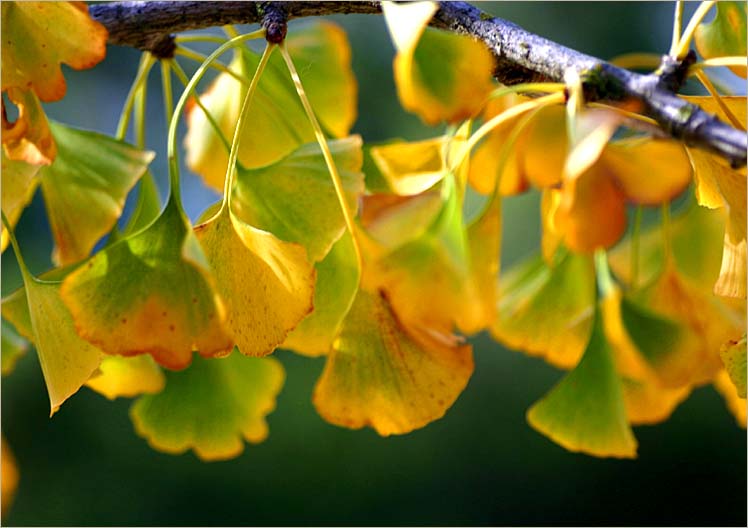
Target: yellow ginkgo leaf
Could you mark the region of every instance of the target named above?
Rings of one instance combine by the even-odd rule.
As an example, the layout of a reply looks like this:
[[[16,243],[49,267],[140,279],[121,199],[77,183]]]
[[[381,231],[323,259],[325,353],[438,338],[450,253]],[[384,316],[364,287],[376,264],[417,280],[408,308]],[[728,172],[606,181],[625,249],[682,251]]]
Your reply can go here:
[[[15,161],[8,158],[3,148],[0,154],[2,158],[2,164],[0,168],[0,175],[2,179],[2,188],[1,192],[2,210],[5,214],[12,229],[16,225],[23,211],[31,200],[38,185],[37,174],[41,166],[37,165],[32,165],[23,161]],[[3,225],[0,247],[4,252],[9,242],[9,237]]]
[[[659,423],[667,420],[678,405],[687,398],[691,391],[689,386],[674,388],[665,388],[660,386],[654,381],[644,381],[632,380],[624,378],[622,381],[624,402],[628,421],[632,425],[647,425]]]
[[[432,191],[413,196],[402,196],[386,194],[375,194],[363,196],[360,221],[367,234],[379,246],[379,251],[392,251],[422,236],[432,224],[442,208],[443,202],[438,192]]]
[[[529,354],[543,357],[550,363],[561,368],[573,368],[579,361],[589,337],[595,298],[594,271],[590,257],[565,252],[559,255],[556,262],[549,265],[538,255],[503,273],[499,285],[497,318],[491,328],[492,337],[512,348],[524,351]]]
[[[142,394],[154,394],[159,392],[164,388],[165,380],[163,372],[149,354],[132,357],[106,356],[102,359],[98,372],[86,382],[86,386],[112,400],[118,397],[132,397]]]
[[[225,303],[227,314],[227,326],[240,352],[249,356],[263,356],[272,352],[313,308],[315,273],[313,265],[307,258],[305,249],[297,244],[281,241],[272,234],[249,225],[230,212],[228,206],[223,206],[214,218],[195,227],[195,232],[212,270],[218,292]]]
[[[2,513],[5,518],[13,502],[18,485],[19,479],[19,473],[15,459],[11,450],[8,446],[4,435],[0,440],[0,447],[1,451],[0,456],[0,477],[1,487],[0,492]]]
[[[448,137],[442,136],[435,138],[412,142],[397,141],[384,145],[371,147],[370,152],[373,159],[390,187],[396,194],[409,196],[421,193],[429,189],[446,176],[448,169],[446,165],[446,153]]]
[[[226,310],[223,302],[214,290],[209,266],[188,221],[172,196],[161,215],[145,229],[118,241],[99,252],[65,279],[62,288],[62,295],[72,314],[79,334],[102,349],[107,354],[129,356],[150,353],[159,364],[172,369],[186,368],[192,360],[193,350],[210,357],[229,353],[233,347],[233,341],[225,329]]]
[[[11,89],[7,93],[9,99],[18,107],[18,117],[12,124],[7,120],[3,101],[2,120],[2,142],[4,153],[10,160],[24,161],[32,165],[48,165],[54,160],[57,150],[46,116],[36,95],[31,90]],[[3,62],[3,72],[7,68]],[[4,10],[6,3],[2,3]]]
[[[736,388],[725,370],[721,370],[717,375],[714,381],[714,387],[720,394],[723,398],[728,409],[733,415],[739,426],[745,429],[747,417],[746,398],[739,398]]]
[[[137,433],[147,439],[152,448],[171,454],[179,454],[191,449],[204,461],[226,460],[240,455],[244,448],[244,440],[253,443],[260,443],[268,436],[268,426],[264,417],[275,409],[275,400],[283,385],[285,374],[280,362],[273,358],[247,358],[235,352],[226,358],[214,359],[196,358],[190,367],[180,372],[166,372],[166,387],[158,394],[141,396],[132,406],[130,415]]]
[[[739,341],[729,341],[722,346],[720,353],[725,369],[736,388],[739,397],[745,399],[746,397],[746,336],[744,335]]]
[[[63,62],[74,69],[85,69],[93,67],[105,57],[108,34],[104,26],[90,18],[86,4],[82,2],[21,2],[2,2],[3,45],[2,50],[2,91],[14,88],[34,91],[42,101],[49,102],[59,100],[65,95],[66,85],[60,66]]]
[[[379,293],[360,289],[342,325],[340,334],[335,341],[322,374],[315,388],[313,400],[318,412],[330,423],[355,429],[370,425],[381,435],[404,434],[424,426],[443,416],[465,387],[473,369],[471,346],[459,344],[453,336],[446,335],[432,328],[405,326],[395,315],[386,299]]]
[[[494,86],[492,75],[494,64],[492,55],[483,43],[465,36],[435,30],[426,27],[439,6],[434,2],[417,2],[406,4],[383,2],[382,7],[386,22],[397,51],[393,66],[399,99],[404,108],[419,115],[426,123],[434,125],[442,121],[453,123],[477,115]]]
[[[580,363],[560,381],[551,391],[528,410],[527,419],[531,426],[563,447],[571,451],[585,453],[601,457],[636,458],[637,443],[628,423],[624,404],[622,384],[614,364],[613,353],[603,331],[602,317],[598,314],[594,318],[593,331]]]
[[[15,294],[17,302],[3,302],[3,317],[7,318],[22,335],[34,343],[42,370],[50,401],[51,415],[57,411],[65,400],[77,392],[98,368],[102,358],[101,351],[78,335],[70,313],[60,297],[60,283],[39,280],[24,272],[25,303],[21,291]]]

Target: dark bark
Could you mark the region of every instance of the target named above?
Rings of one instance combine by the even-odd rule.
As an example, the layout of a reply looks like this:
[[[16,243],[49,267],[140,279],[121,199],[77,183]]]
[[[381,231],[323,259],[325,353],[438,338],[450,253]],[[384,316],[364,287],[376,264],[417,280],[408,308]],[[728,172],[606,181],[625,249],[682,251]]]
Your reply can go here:
[[[693,56],[689,56],[682,64],[664,56],[661,68],[654,74],[637,74],[568,48],[527,31],[508,21],[490,16],[466,2],[442,2],[430,25],[435,27],[474,37],[484,42],[493,52],[497,60],[494,75],[499,82],[509,85],[533,81],[550,81],[563,82],[565,72],[571,68],[582,77],[586,100],[605,102],[638,101],[641,105],[641,112],[655,120],[666,134],[689,145],[707,150],[725,158],[734,167],[746,166],[747,134],[730,126],[676,95]],[[268,40],[279,42],[285,35],[285,20],[295,18],[336,14],[381,14],[380,2],[193,2],[164,2],[146,1],[105,3],[90,6],[91,16],[109,29],[109,43],[130,46],[159,54],[164,48],[165,37],[174,32],[231,24],[261,23],[268,31]]]

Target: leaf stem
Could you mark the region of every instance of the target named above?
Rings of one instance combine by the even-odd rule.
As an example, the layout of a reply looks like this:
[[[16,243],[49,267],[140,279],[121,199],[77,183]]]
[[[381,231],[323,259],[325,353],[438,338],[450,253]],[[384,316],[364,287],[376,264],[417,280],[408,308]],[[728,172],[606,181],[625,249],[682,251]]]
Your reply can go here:
[[[631,258],[630,267],[631,269],[630,284],[631,289],[635,291],[638,281],[640,250],[641,227],[643,212],[643,208],[640,204],[636,209],[634,218],[632,235],[631,250]]]
[[[2,223],[6,230],[16,258],[24,280],[25,281],[35,280],[34,276],[30,272],[24,260],[13,229],[4,212],[0,210],[0,214],[2,218]]]
[[[198,52],[189,48],[182,46],[178,46],[175,53],[193,61],[200,63],[204,62],[207,58],[207,55]],[[247,86],[249,85],[249,81],[226,66],[216,61],[211,64],[211,68],[212,68],[232,76],[236,80]]]
[[[268,43],[265,48],[251,81],[248,89],[243,101],[235,129],[233,139],[230,147],[228,163],[226,175],[224,182],[224,194],[221,211],[230,210],[232,189],[237,167],[238,152],[242,137],[248,121],[249,109],[260,79],[276,45]]]
[[[203,112],[225,149],[227,153],[231,150],[231,145],[213,116],[203,104],[200,97],[193,88],[191,92],[195,102]],[[168,62],[177,77],[185,88],[186,88],[189,82],[187,75],[175,59],[169,59]]]
[[[686,28],[675,49],[672,49],[670,55],[680,59],[684,58],[687,53],[696,30],[698,26],[710,10],[717,2],[713,0],[711,1],[702,1],[692,16]]]
[[[673,21],[673,27],[671,44],[670,51],[671,57],[677,49],[680,39],[682,28],[682,21],[683,17],[684,5],[683,0],[677,0],[675,5],[675,9]]]
[[[695,72],[705,68],[714,67],[722,67],[739,66],[748,67],[748,58],[739,56],[726,56],[724,57],[716,57],[703,60],[690,66],[689,70],[689,74],[694,74]]]
[[[145,82],[151,69],[155,62],[155,58],[148,52],[144,52],[141,57],[138,69],[125,101],[118,123],[115,135],[116,139],[120,140],[124,140],[128,128],[136,94],[141,88]]]
[[[599,248],[594,252],[594,260],[597,283],[597,288],[599,297],[606,297],[615,289],[615,282],[611,274],[610,269],[608,264],[607,253],[605,249]]]
[[[179,35],[175,37],[175,41],[177,44],[193,42],[211,42],[221,44],[228,42],[226,38],[215,35],[195,35],[187,34],[185,35]]]
[[[264,37],[266,30],[262,29],[251,33],[238,36],[224,43],[211,53],[196,71],[183,91],[176,105],[169,127],[167,142],[167,154],[169,167],[170,189],[170,197],[180,202],[178,150],[177,145],[177,134],[178,120],[183,111],[189,96],[215,60],[228,50],[236,47],[247,40]]]
[[[487,135],[496,128],[504,124],[514,118],[539,106],[544,106],[563,103],[565,99],[564,93],[560,92],[550,94],[537,99],[516,105],[499,114],[483,124],[468,140],[462,150],[456,157],[454,163],[450,168],[452,170],[460,166],[476,145]]]
[[[173,94],[171,80],[171,69],[166,61],[161,61],[162,86],[164,102],[164,110],[166,118],[167,129],[172,121],[173,113]]]
[[[721,110],[734,127],[740,130],[746,130],[743,125],[724,102],[718,91],[706,74],[702,71],[698,70],[694,74],[704,86],[720,108]]]
[[[347,201],[342,181],[325,137],[305,92],[300,78],[291,58],[284,41],[279,46],[281,52],[309,121],[313,129],[318,143],[320,147],[333,183],[347,228],[352,237],[359,267],[362,267],[362,257],[355,224],[353,211]]]

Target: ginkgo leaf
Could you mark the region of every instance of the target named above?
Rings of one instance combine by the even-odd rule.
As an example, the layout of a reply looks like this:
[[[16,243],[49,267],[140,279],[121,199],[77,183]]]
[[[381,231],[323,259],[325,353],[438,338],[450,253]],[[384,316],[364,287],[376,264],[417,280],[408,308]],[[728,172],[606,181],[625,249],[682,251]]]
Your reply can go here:
[[[494,86],[492,75],[494,64],[493,57],[484,44],[465,36],[435,30],[426,27],[439,6],[433,2],[417,2],[406,4],[382,2],[382,10],[397,52],[393,65],[399,99],[404,108],[419,115],[428,124],[434,125],[442,121],[453,123],[466,119],[478,113]]]
[[[443,200],[439,192],[431,191],[412,196],[400,196],[392,194],[379,194],[365,195],[362,200],[362,206],[360,221],[366,233],[380,248],[382,252],[393,251],[411,241],[419,239],[433,224],[443,207]]]
[[[0,446],[1,450],[0,457],[0,480],[1,486],[0,493],[3,518],[7,514],[13,502],[18,485],[19,479],[19,473],[15,458],[12,452],[8,446],[4,435],[0,440]]]
[[[659,423],[668,419],[677,406],[687,398],[690,393],[690,386],[674,388],[663,388],[653,381],[642,381],[623,378],[622,383],[624,401],[627,419],[631,425],[646,425]]]
[[[448,136],[434,138],[413,142],[397,141],[384,145],[371,147],[370,151],[371,155],[392,191],[397,194],[406,196],[418,194],[428,190],[445,177],[449,172],[446,163],[446,155]]]
[[[263,356],[272,352],[313,308],[315,273],[314,268],[307,258],[304,248],[297,244],[281,241],[272,234],[249,225],[230,212],[228,207],[223,207],[215,217],[195,227],[195,233],[211,267],[217,291],[225,303],[227,315],[226,325],[241,353],[250,356]]]
[[[154,394],[159,392],[164,388],[165,380],[163,372],[149,354],[132,357],[108,356],[103,358],[99,367],[99,371],[86,382],[86,386],[112,400],[118,397],[132,397],[142,394]]]
[[[29,342],[17,333],[16,329],[4,319],[2,319],[2,326],[1,337],[2,341],[0,350],[1,352],[1,367],[2,375],[5,376],[12,373],[18,360],[25,354],[29,346]]]
[[[184,368],[191,363],[194,350],[205,356],[226,355],[234,346],[224,326],[226,314],[224,304],[213,288],[208,265],[188,222],[172,197],[157,220],[144,230],[123,239],[102,250],[64,280],[61,293],[75,320],[77,329],[81,336],[100,347],[105,353],[127,356],[150,353],[159,364],[172,369]]]
[[[0,149],[0,154],[2,158],[2,164],[0,171],[2,181],[1,202],[2,210],[13,229],[16,225],[23,211],[32,199],[38,185],[38,180],[37,176],[40,166],[31,164],[21,161],[15,161],[7,158],[4,149]],[[2,230],[2,240],[0,245],[3,252],[9,243],[8,233],[3,225]]]
[[[531,426],[552,440],[568,450],[601,457],[636,458],[637,444],[627,420],[621,381],[616,371],[611,348],[605,337],[601,316],[597,314],[594,318],[592,334],[579,364],[560,381],[551,391],[528,410],[527,419]]]
[[[342,28],[328,22],[319,22],[291,29],[286,40],[288,50],[299,70],[302,83],[318,118],[325,129],[335,137],[347,137],[356,116],[357,84],[351,68],[350,48]],[[315,140],[313,129],[309,123],[283,59],[277,53],[269,62],[258,84],[249,118],[252,125],[244,128],[239,149],[239,162],[248,168],[266,166],[289,154],[298,147]],[[188,113],[188,130],[185,140],[188,166],[203,177],[207,184],[218,190],[222,190],[228,161],[228,154],[201,109],[195,105]],[[200,99],[228,138],[235,129],[248,84],[241,83],[228,74],[222,72]],[[229,67],[239,75],[249,78],[256,69],[260,56],[244,48],[237,52]]]
[[[700,54],[705,58],[728,56],[740,56],[745,57],[747,53],[746,34],[748,30],[746,21],[747,17],[745,2],[737,1],[721,1],[716,3],[717,14],[710,23],[703,23],[698,26],[694,35],[695,44]],[[732,66],[729,68],[737,75],[746,78],[747,74],[746,67]]]
[[[746,338],[745,334],[739,341],[730,341],[723,346],[720,351],[720,355],[725,366],[725,369],[736,388],[739,397],[745,399],[746,395]]]
[[[537,116],[529,126],[523,142],[516,146],[521,155],[520,170],[524,178],[537,188],[545,188],[555,185],[561,181],[562,173],[569,147],[566,125],[566,112],[562,106],[550,106],[540,110]]]
[[[421,427],[443,416],[465,387],[473,369],[472,351],[470,346],[460,344],[452,337],[432,328],[405,327],[395,315],[383,294],[360,289],[342,325],[339,335],[334,342],[323,372],[315,387],[313,403],[322,417],[333,424],[356,429],[369,425],[381,435],[404,434]]]
[[[42,168],[39,175],[51,229],[56,243],[54,260],[63,265],[81,260],[88,256],[99,239],[110,231],[122,213],[127,195],[143,174],[155,156],[153,152],[140,150],[102,134],[75,129],[56,123],[51,123],[52,131],[58,146],[58,154],[53,164]]]
[[[310,143],[299,148],[286,157],[268,166],[246,170],[238,169],[232,202],[232,209],[244,222],[270,232],[282,240],[301,244],[305,247],[311,260],[316,262],[322,259],[345,230],[345,223],[333,184],[321,151],[317,143]],[[361,171],[362,160],[361,139],[358,135],[328,143],[343,183],[347,201],[353,213],[357,212],[359,199],[364,191],[364,180]]]
[[[265,416],[274,410],[276,398],[282,387],[285,376],[281,363],[273,358],[247,358],[235,352],[226,358],[216,359],[195,358],[191,366],[181,372],[167,372],[165,389],[158,394],[142,396],[133,404],[130,413],[136,432],[147,440],[154,449],[172,454],[179,454],[191,449],[203,461],[212,461],[229,459],[240,455],[244,448],[244,440],[253,443],[260,443],[269,435]]]
[[[10,89],[7,93],[9,99],[18,107],[18,117],[13,123],[7,122],[4,101],[2,111],[2,141],[4,153],[11,160],[24,161],[33,165],[46,165],[52,163],[57,151],[47,118],[36,95],[31,91],[16,89]],[[3,72],[7,69],[3,61]],[[2,3],[4,10],[6,3]]]
[[[316,264],[317,277],[314,294],[314,309],[288,336],[282,347],[291,349],[299,353],[310,356],[320,356],[328,353],[343,321],[351,306],[359,286],[360,272],[351,235],[346,232],[333,246],[324,259]]]
[[[41,100],[47,102],[59,100],[65,95],[66,85],[60,66],[62,62],[77,70],[91,68],[105,58],[108,34],[104,26],[90,18],[86,4],[82,2],[2,2],[2,25],[4,29],[2,52],[2,91],[14,88],[26,90],[33,89]]]
[[[502,274],[499,284],[497,319],[491,327],[492,337],[512,348],[522,350],[529,354],[544,357],[548,362],[561,368],[571,368],[578,363],[589,337],[595,297],[594,273],[591,258],[565,251],[553,265],[546,264],[541,256],[537,255]]]
[[[19,332],[34,343],[42,370],[49,397],[51,410],[50,415],[54,414],[66,399],[76,393],[98,368],[102,357],[101,351],[78,335],[71,315],[60,296],[60,282],[40,281],[28,275],[24,277],[25,303],[22,293],[16,294],[15,302],[3,302],[3,316],[14,325]]]
[[[560,189],[552,188],[547,188],[542,191],[540,208],[541,224],[542,229],[541,238],[541,253],[544,260],[548,263],[552,263],[553,258],[562,242],[563,235],[556,223],[556,215],[562,199],[562,193]]]
[[[738,425],[745,429],[747,418],[746,399],[738,396],[736,387],[732,382],[729,376],[725,370],[721,370],[714,379],[714,387],[720,394],[723,398],[728,409],[733,415]]]

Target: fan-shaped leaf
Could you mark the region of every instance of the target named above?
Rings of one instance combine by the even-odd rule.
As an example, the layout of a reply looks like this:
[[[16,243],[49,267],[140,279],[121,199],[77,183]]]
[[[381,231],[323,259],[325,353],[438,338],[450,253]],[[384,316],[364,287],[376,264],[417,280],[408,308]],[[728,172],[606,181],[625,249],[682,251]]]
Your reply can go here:
[[[32,199],[38,185],[38,180],[37,176],[40,166],[31,164],[21,161],[14,161],[6,157],[4,149],[1,148],[2,164],[0,170],[2,181],[1,202],[2,210],[6,215],[11,227],[15,227],[24,209]],[[3,252],[9,243],[8,233],[3,225],[2,232],[2,240],[0,244]]]
[[[746,56],[748,51],[746,41],[747,23],[746,2],[736,1],[721,1],[716,3],[717,16],[709,23],[701,23],[695,33],[695,44],[700,54],[705,58],[728,56]],[[747,74],[746,67],[734,66],[730,68],[736,75],[746,78]]]
[[[159,392],[164,388],[165,380],[163,373],[151,356],[145,355],[131,357],[109,356],[103,357],[98,373],[85,383],[88,387],[112,400],[118,397],[132,397],[142,394],[154,394]]]

